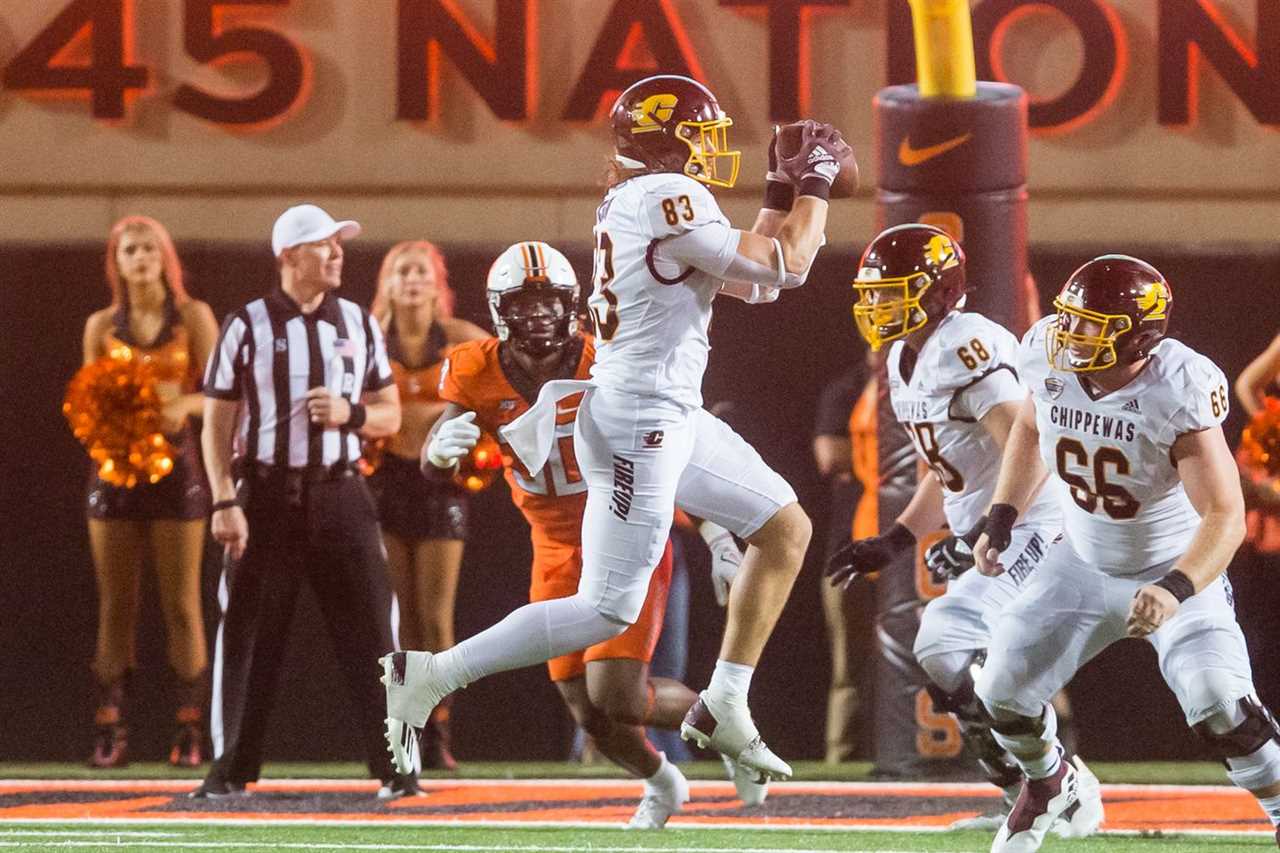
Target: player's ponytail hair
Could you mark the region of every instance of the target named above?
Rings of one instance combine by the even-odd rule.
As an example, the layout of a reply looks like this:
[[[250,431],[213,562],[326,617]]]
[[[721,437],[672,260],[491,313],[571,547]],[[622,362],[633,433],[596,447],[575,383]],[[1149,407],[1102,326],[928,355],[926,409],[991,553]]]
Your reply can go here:
[[[171,235],[163,225],[150,217],[139,215],[130,215],[120,219],[111,227],[106,248],[105,274],[112,296],[112,305],[118,307],[127,302],[128,295],[120,274],[116,256],[124,232],[148,230],[154,235],[160,251],[162,263],[161,277],[172,296],[175,306],[180,307],[191,300],[185,289],[182,270]]]
[[[435,314],[441,318],[449,318],[453,316],[456,295],[448,283],[448,273],[443,254],[435,244],[425,240],[410,240],[395,244],[385,255],[379,270],[375,295],[370,310],[374,318],[385,328],[389,325],[393,312],[393,306],[389,294],[389,281],[394,273],[395,264],[400,255],[408,251],[422,251],[427,257],[428,262],[434,273],[434,286],[436,290]]]

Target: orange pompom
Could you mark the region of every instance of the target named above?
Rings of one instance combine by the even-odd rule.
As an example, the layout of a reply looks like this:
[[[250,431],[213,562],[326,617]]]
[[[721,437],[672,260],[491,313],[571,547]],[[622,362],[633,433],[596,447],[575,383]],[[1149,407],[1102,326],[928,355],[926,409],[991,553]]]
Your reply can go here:
[[[1243,432],[1241,446],[1246,464],[1265,472],[1270,477],[1280,477],[1280,398],[1266,397],[1263,402],[1263,406],[1254,416]]]
[[[155,388],[155,375],[152,366],[125,348],[113,357],[101,358],[81,368],[69,383],[62,409],[75,436],[98,465],[100,478],[113,485],[132,488],[140,482],[155,483],[173,471],[175,450],[163,434],[160,401]]]
[[[454,483],[472,493],[480,492],[492,484],[502,470],[503,462],[500,448],[495,438],[487,433],[483,433],[476,445],[469,454],[460,461],[458,470],[453,477]]]

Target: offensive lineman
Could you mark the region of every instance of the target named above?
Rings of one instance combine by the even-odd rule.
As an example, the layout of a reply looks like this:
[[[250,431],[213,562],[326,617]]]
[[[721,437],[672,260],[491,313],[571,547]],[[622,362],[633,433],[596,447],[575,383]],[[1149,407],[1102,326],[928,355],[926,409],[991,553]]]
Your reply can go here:
[[[441,373],[440,396],[449,403],[423,454],[423,468],[428,477],[450,476],[484,431],[494,433],[530,408],[544,382],[571,377],[587,378],[594,356],[594,340],[576,330],[580,286],[565,255],[545,243],[529,241],[508,247],[491,266],[486,286],[490,314],[497,337],[463,343],[452,349]],[[644,725],[675,729],[698,697],[684,685],[671,679],[648,677],[648,665],[662,627],[671,570],[669,549],[655,570],[641,614],[633,625],[615,638],[548,661],[549,673],[576,721],[590,734],[604,756],[645,781],[645,797],[628,825],[633,828],[661,828],[689,797],[688,784],[679,770],[647,742]],[[581,566],[581,522],[587,491],[572,446],[577,398],[562,400],[556,420],[557,441],[539,477],[530,477],[506,451],[502,457],[513,499],[529,523],[534,554],[530,601],[572,595],[577,589]],[[699,532],[728,546],[713,547],[712,574],[718,596],[727,594],[742,555],[726,532],[704,522]],[[743,796],[763,799],[764,791],[749,780],[734,780],[748,787]]]
[[[986,527],[974,551],[981,572],[994,576],[1009,567],[1000,558],[1014,524],[1048,467],[1061,481],[1065,532],[1015,601],[1001,613],[975,690],[995,720],[995,738],[1015,757],[1027,777],[1015,807],[993,841],[992,853],[1022,853],[1039,849],[1049,824],[1075,801],[1077,768],[1062,759],[1050,697],[1096,654],[1124,636],[1145,637],[1156,650],[1162,674],[1183,710],[1187,723],[1225,764],[1231,780],[1257,797],[1274,824],[1280,825],[1280,730],[1255,695],[1245,641],[1236,622],[1225,568],[1243,538],[1244,514],[1237,470],[1220,426],[1228,410],[1228,383],[1216,364],[1166,335],[1173,294],[1163,276],[1151,265],[1126,255],[1103,255],[1075,270],[1054,302],[1058,314],[1044,318],[1025,335],[1019,351],[1019,370],[1031,393],[1011,430]]]
[[[988,780],[1005,791],[1006,806],[1011,809],[1023,778],[1017,764],[991,736],[991,719],[975,696],[971,666],[981,663],[997,614],[1011,603],[1061,529],[1061,514],[1049,490],[1041,490],[1012,533],[1011,542],[1003,553],[1012,570],[994,579],[964,570],[974,565],[970,549],[986,519],[981,515],[994,491],[1000,453],[1027,394],[1015,371],[1018,341],[1008,330],[980,314],[956,310],[966,292],[965,256],[960,244],[939,228],[915,223],[891,227],[876,237],[864,252],[854,284],[859,299],[852,310],[860,332],[875,352],[890,343],[886,365],[891,403],[919,455],[936,476],[922,478],[911,501],[884,535],[850,542],[833,557],[827,571],[833,585],[850,585],[858,576],[879,570],[899,553],[914,549],[919,538],[948,524],[954,536],[930,550],[930,566],[938,580],[950,578],[946,593],[924,609],[913,653],[930,680],[928,689],[937,709],[954,714],[963,737]],[[1065,837],[1080,837],[1094,833],[1103,817],[1097,778],[1075,757],[1082,776],[1082,801],[1055,829]]]
[[[830,126],[805,122],[797,149],[779,162],[767,187],[766,204],[750,233],[731,228],[707,187],[734,185],[741,155],[728,147],[729,120],[705,86],[682,76],[657,76],[640,81],[621,94],[610,112],[619,175],[597,210],[595,288],[589,302],[597,329],[597,358],[590,383],[548,382],[534,407],[501,433],[531,475],[541,471],[554,442],[556,400],[583,389],[573,444],[588,488],[582,531],[582,578],[575,595],[526,605],[489,629],[438,655],[412,651],[383,658],[388,702],[388,740],[397,763],[409,767],[413,734],[442,696],[488,674],[537,663],[615,637],[636,620],[664,546],[676,504],[735,533],[750,545],[731,591],[725,636],[711,681],[682,724],[682,734],[764,776],[786,779],[792,770],[762,742],[746,702],[752,673],[799,571],[812,529],[791,488],[728,426],[701,408],[701,382],[707,359],[712,300],[721,292],[748,301],[770,301],[780,289],[801,286],[823,239],[829,193],[847,146]]]

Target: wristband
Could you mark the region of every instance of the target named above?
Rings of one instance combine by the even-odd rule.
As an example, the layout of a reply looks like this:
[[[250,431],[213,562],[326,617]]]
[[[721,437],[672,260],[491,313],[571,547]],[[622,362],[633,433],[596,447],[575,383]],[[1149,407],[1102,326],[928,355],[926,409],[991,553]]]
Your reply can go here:
[[[823,200],[829,200],[832,183],[825,178],[816,175],[812,175],[801,180],[797,190],[797,194],[803,196],[811,196],[819,198]]]
[[[239,503],[237,499],[232,498],[214,502],[211,507],[211,514],[219,512],[219,511],[239,506]]]
[[[987,523],[986,530],[992,529],[1011,531],[1019,514],[1018,510],[1012,504],[1000,503],[991,505],[986,518]]]
[[[1171,593],[1180,604],[1195,594],[1195,588],[1193,583],[1182,571],[1174,569],[1155,582],[1154,585],[1165,589]]]
[[[348,429],[353,430],[357,430],[365,424],[367,417],[367,411],[365,405],[360,403],[354,403],[350,405],[350,414],[344,426]]]
[[[896,522],[884,536],[884,541],[888,544],[895,547],[904,549],[915,545],[917,541],[916,537],[910,530],[900,523]]]
[[[793,206],[795,194],[795,188],[789,183],[770,179],[766,181],[763,208],[785,212],[789,212]]]

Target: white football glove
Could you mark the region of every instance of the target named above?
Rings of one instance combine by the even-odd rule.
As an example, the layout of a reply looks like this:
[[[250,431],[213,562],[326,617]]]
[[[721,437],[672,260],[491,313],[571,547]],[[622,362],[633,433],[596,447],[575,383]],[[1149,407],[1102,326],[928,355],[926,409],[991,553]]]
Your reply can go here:
[[[442,423],[432,436],[426,450],[425,457],[430,464],[439,469],[447,469],[453,467],[477,445],[481,433],[480,428],[474,424],[476,413],[469,411]]]
[[[711,579],[717,603],[722,607],[728,604],[730,589],[739,571],[743,557],[743,553],[730,531],[710,521],[702,521],[698,528],[699,532],[711,553]]]

